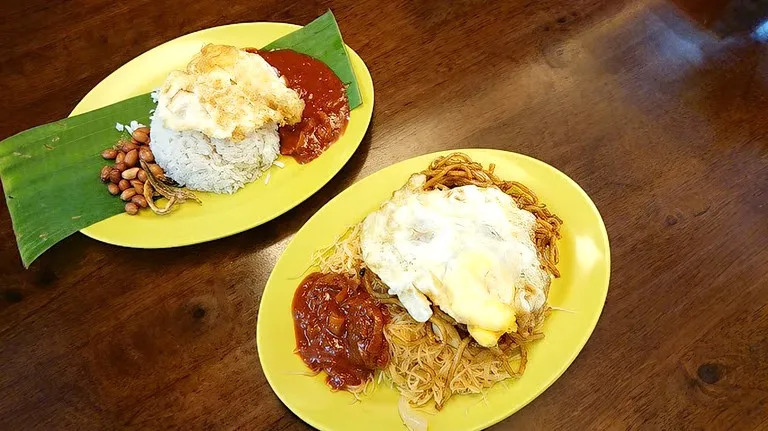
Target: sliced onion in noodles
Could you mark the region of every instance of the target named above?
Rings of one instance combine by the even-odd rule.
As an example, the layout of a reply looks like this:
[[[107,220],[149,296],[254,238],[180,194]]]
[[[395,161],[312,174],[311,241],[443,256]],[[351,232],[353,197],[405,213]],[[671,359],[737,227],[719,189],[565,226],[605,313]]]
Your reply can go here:
[[[427,431],[428,426],[427,419],[417,413],[415,409],[411,407],[405,397],[401,396],[398,405],[398,410],[402,421],[409,431]]]
[[[433,316],[429,319],[432,325],[432,329],[439,340],[457,349],[462,339],[459,335],[457,330],[450,324],[433,314]]]

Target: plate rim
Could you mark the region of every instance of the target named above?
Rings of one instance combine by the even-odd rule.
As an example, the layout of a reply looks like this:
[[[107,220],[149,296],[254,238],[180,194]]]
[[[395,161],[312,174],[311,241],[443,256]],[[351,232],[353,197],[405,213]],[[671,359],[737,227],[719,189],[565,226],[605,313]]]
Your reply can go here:
[[[300,412],[284,398],[284,394],[274,386],[272,373],[265,368],[261,351],[263,343],[263,331],[261,323],[261,312],[264,302],[264,294],[272,282],[275,275],[275,269],[284,255],[310,223],[328,206],[332,204],[335,200],[340,199],[359,183],[386,170],[395,169],[399,165],[404,164],[413,159],[429,156],[433,158],[457,152],[468,154],[475,152],[496,153],[508,154],[548,168],[571,184],[586,202],[599,223],[600,241],[605,248],[606,252],[604,259],[605,263],[603,274],[605,281],[604,287],[601,291],[599,309],[589,322],[589,331],[579,344],[578,349],[574,349],[568,357],[565,366],[548,382],[537,391],[533,392],[516,407],[491,415],[474,429],[481,430],[496,424],[510,417],[517,412],[528,405],[556,382],[570,367],[592,337],[604,310],[610,285],[611,267],[610,241],[605,223],[601,214],[595,203],[579,184],[562,171],[543,161],[527,155],[516,152],[491,148],[460,148],[440,151],[413,156],[382,168],[355,182],[331,199],[309,218],[294,235],[273,266],[260,297],[259,309],[257,315],[256,339],[259,362],[266,379],[273,392],[288,409],[300,419],[306,423],[318,429],[323,430],[329,429],[326,425],[322,424]]]
[[[237,228],[223,235],[202,233],[198,238],[189,240],[177,240],[173,244],[161,245],[145,245],[129,244],[92,233],[91,225],[79,230],[81,234],[100,242],[121,247],[136,249],[164,249],[189,246],[213,241],[242,233],[263,225],[285,214],[298,206],[317,193],[341,172],[358,150],[369,130],[372,121],[375,104],[375,88],[370,70],[361,56],[344,41],[342,36],[342,40],[349,56],[361,62],[363,75],[361,82],[370,82],[370,114],[364,119],[365,123],[364,133],[360,140],[354,145],[354,149],[340,162],[338,169],[329,176],[326,180],[317,182],[314,190],[305,197],[276,212],[265,219],[241,228]],[[295,31],[305,26],[290,23],[265,21],[254,21],[228,24],[210,27],[183,34],[161,43],[141,53],[115,69],[90,89],[77,103],[67,117],[72,117],[80,108],[83,102],[100,86],[115,75],[122,69],[137,61],[142,57],[168,44],[176,43],[181,39],[190,37],[213,30],[217,30],[268,25],[275,25],[289,27]],[[123,214],[117,214],[101,221],[107,220]]]

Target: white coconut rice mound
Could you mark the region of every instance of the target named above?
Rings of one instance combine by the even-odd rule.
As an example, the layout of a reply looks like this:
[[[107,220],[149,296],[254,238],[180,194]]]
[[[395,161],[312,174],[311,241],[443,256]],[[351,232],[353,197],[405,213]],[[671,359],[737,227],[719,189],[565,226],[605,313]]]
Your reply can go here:
[[[273,123],[250,134],[242,141],[235,143],[230,140],[211,138],[198,131],[175,131],[165,128],[158,115],[153,115],[150,127],[151,149],[157,163],[165,170],[165,174],[181,185],[193,190],[231,194],[246,184],[255,180],[271,167],[279,155],[279,138],[277,124]]]

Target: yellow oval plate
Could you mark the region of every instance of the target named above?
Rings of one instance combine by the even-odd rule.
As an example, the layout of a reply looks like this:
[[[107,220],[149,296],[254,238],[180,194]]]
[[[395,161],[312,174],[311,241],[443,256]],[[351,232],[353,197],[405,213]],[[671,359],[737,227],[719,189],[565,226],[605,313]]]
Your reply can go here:
[[[271,167],[269,184],[265,184],[265,175],[232,195],[197,193],[203,205],[190,202],[180,206],[167,216],[159,216],[144,210],[137,216],[120,214],[85,228],[81,232],[95,239],[116,245],[140,248],[159,248],[181,246],[203,242],[235,234],[260,225],[288,211],[315,193],[339,171],[357,149],[365,134],[371,119],[373,108],[373,82],[363,60],[347,46],[353,69],[359,84],[363,103],[351,112],[348,126],[343,136],[318,158],[305,165],[297,164],[293,158],[281,156],[279,160],[285,164],[285,168]],[[299,28],[295,25],[280,23],[243,23],[212,28],[189,34],[163,44],[139,56],[114,72],[88,93],[76,107],[71,115],[87,112],[158,88],[171,70],[184,68],[193,55],[206,43],[228,44],[240,47],[261,47]],[[127,118],[120,121],[126,123],[134,119]]]
[[[549,303],[572,311],[554,311],[544,324],[545,338],[531,346],[527,368],[522,378],[516,381],[510,380],[494,386],[483,397],[471,395],[453,396],[441,412],[426,416],[431,430],[468,430],[485,428],[507,417],[531,401],[555,381],[574,360],[594,329],[606,299],[610,270],[610,254],[607,234],[598,210],[588,196],[573,180],[549,165],[526,156],[497,150],[471,149],[462,151],[487,167],[489,163],[496,163],[496,174],[504,179],[520,181],[531,188],[550,209],[564,220],[560,249],[562,277],[552,282]],[[305,275],[313,252],[328,245],[349,226],[359,222],[403,185],[411,174],[424,170],[433,159],[448,152],[420,156],[388,167],[358,182],[337,196],[313,216],[296,235],[273,270],[263,293],[257,324],[257,342],[260,360],[265,374],[275,393],[296,414],[314,427],[329,430],[382,430],[405,429],[400,420],[397,405],[400,395],[386,383],[379,384],[371,395],[356,403],[348,392],[333,392],[326,386],[324,373],[314,377],[307,377],[308,369],[296,354],[291,307],[294,291]]]

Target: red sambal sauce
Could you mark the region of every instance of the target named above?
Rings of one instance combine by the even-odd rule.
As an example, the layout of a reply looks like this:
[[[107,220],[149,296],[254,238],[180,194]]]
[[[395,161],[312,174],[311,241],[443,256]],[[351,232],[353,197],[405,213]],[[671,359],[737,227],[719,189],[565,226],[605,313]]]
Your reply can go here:
[[[303,164],[315,159],[332,144],[341,137],[347,127],[350,112],[345,85],[325,63],[307,55],[290,50],[260,51],[250,48],[246,51],[259,54],[285,78],[288,87],[296,91],[305,103],[302,119],[298,124],[280,127],[281,154],[293,156],[299,163]]]
[[[384,368],[389,360],[389,347],[383,333],[384,326],[389,320],[389,315],[384,305],[372,298],[359,282],[341,274],[315,272],[306,277],[295,292],[292,307],[298,354],[311,370],[327,372],[327,383],[334,390],[345,389],[363,384],[372,377],[375,370]]]

